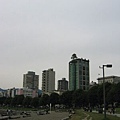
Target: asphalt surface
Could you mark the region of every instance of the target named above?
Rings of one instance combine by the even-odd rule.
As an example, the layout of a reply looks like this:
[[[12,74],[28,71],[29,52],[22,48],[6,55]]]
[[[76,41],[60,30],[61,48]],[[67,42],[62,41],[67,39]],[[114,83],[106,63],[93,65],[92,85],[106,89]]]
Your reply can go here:
[[[67,112],[55,112],[53,111],[49,114],[41,115],[37,115],[35,111],[33,112],[31,112],[31,116],[25,117],[24,118],[21,114],[20,118],[14,119],[15,120],[62,120],[64,118],[69,116],[69,113]]]

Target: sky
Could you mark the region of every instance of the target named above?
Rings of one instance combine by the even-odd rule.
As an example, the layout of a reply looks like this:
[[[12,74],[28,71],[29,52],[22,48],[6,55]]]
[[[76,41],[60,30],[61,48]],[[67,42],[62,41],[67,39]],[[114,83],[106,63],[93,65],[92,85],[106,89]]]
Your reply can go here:
[[[69,80],[68,73],[68,64],[71,59],[72,54],[75,53],[78,58],[82,58],[89,59],[90,63],[90,81],[97,82],[97,78],[102,76],[102,69],[98,68],[104,64],[112,64],[112,68],[105,68],[105,76],[113,75],[120,76],[120,0],[0,0],[0,88],[8,88],[19,87],[19,88],[23,87],[23,74],[25,74],[29,71],[34,71],[39,77],[39,87],[41,90],[42,76],[42,71],[51,68],[53,68],[55,72],[56,87],[57,89],[57,81],[63,78]]]

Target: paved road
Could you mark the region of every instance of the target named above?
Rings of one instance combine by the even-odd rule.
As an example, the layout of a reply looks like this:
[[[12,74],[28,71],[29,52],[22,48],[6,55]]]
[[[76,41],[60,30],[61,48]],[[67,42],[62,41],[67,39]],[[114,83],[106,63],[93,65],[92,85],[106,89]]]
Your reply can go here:
[[[24,117],[24,119],[21,115],[21,118],[15,119],[13,120],[60,120],[70,115],[69,114],[68,112],[51,112],[50,114],[42,115],[37,115],[36,112],[32,112],[31,115],[31,117]]]

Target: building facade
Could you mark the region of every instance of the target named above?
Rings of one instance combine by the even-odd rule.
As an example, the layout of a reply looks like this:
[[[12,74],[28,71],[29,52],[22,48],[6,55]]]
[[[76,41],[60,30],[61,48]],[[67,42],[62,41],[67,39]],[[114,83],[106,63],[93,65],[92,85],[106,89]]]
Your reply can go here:
[[[115,83],[116,84],[120,82],[120,77],[116,76],[107,76],[105,77],[104,78],[105,82],[111,83]],[[98,80],[98,84],[102,84],[103,82],[103,77],[101,77],[96,80]]]
[[[0,87],[0,97],[7,97],[7,90],[1,89]]]
[[[42,92],[45,93],[49,93],[54,91],[55,89],[55,71],[52,70],[54,69],[47,69],[49,70],[44,70],[42,73]]]
[[[35,75],[35,72],[29,71],[28,72],[28,73],[23,75],[23,88],[26,88],[38,90],[39,86],[39,75]]]
[[[68,90],[68,80],[67,82],[66,78],[62,78],[62,80],[58,80],[58,91],[64,91]]]
[[[16,94],[16,90],[14,86],[13,88],[7,89],[7,97],[13,97],[11,98],[15,97]]]
[[[38,91],[36,90],[31,89],[27,88],[18,88],[20,89],[16,89],[16,95],[24,95],[24,97],[30,97],[35,98],[33,97],[38,97]]]
[[[71,58],[72,59],[69,63],[69,90],[75,90],[79,89],[88,90],[89,88],[89,80],[90,82],[89,78],[90,80],[89,69],[89,60],[83,59],[84,58],[79,59],[81,58],[77,58],[76,54],[73,54]]]

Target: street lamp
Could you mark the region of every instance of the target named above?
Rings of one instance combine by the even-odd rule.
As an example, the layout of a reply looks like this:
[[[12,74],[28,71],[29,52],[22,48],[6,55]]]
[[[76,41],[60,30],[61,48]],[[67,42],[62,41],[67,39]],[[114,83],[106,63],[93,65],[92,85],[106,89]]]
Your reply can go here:
[[[103,94],[104,106],[104,118],[106,118],[106,103],[105,90],[105,78],[104,67],[111,68],[112,66],[112,64],[107,64],[105,65],[101,66],[103,67],[99,67],[103,69]]]

